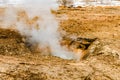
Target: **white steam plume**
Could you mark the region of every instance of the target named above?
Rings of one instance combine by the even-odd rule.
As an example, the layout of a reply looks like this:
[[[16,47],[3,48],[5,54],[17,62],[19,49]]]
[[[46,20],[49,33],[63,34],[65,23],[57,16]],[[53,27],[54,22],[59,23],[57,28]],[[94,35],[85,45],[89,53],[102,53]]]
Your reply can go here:
[[[61,38],[59,32],[57,31],[59,26],[57,21],[53,15],[52,15],[50,10],[52,9],[50,8],[55,8],[56,6],[55,0],[20,0],[22,4],[17,5],[19,4],[17,2],[14,4],[18,4],[11,7],[10,6],[10,5],[7,7],[6,14],[4,19],[5,23],[3,24],[12,25],[16,25],[16,27],[15,28],[19,30],[21,34],[29,36],[32,36],[28,38],[30,39],[29,40],[34,43],[35,42],[39,43],[40,47],[45,47],[49,46],[51,51],[51,53],[53,56],[57,56],[65,59],[75,59],[75,54],[66,50],[62,47],[61,46],[59,41]],[[26,11],[28,15],[28,16],[30,19],[37,15],[38,16],[41,18],[37,21],[38,26],[39,24],[39,29],[34,28],[35,25],[28,25],[23,22],[24,21],[19,21],[18,23],[17,18],[17,14],[16,16],[17,12],[21,9],[22,9]],[[9,3],[11,4],[13,2]],[[31,28],[31,29],[29,28],[30,26]],[[6,0],[9,1],[11,0]]]

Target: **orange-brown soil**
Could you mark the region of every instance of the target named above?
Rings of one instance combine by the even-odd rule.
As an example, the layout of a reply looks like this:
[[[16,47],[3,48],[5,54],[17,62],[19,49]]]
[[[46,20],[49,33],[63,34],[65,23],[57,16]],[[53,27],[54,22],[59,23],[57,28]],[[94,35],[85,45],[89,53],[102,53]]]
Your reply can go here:
[[[120,27],[120,7],[116,6],[118,7],[86,7],[61,9],[56,12],[55,13],[57,17],[57,18],[60,22],[60,26],[59,30],[63,38],[64,45],[66,45],[75,49],[79,46],[82,46],[78,48],[83,50],[86,50],[90,54],[84,59],[79,61],[71,60],[66,60],[51,56],[43,56],[37,53],[34,53],[28,45],[27,45],[25,36],[22,36],[17,32],[13,30],[5,29],[0,29],[0,79],[3,80],[120,80]],[[4,9],[0,9],[0,15],[5,15],[1,13],[4,12]],[[97,38],[96,40],[91,43],[88,41],[94,39]],[[86,49],[86,44],[88,44],[89,42],[90,46]],[[1,21],[3,19],[1,18],[0,18]],[[37,20],[36,17],[35,20]],[[79,39],[81,40],[76,40]]]

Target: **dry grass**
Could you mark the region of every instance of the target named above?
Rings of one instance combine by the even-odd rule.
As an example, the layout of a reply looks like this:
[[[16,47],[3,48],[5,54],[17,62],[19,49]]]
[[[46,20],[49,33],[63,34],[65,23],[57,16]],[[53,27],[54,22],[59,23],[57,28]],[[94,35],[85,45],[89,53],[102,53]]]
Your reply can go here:
[[[118,7],[101,7],[97,6],[99,7],[87,7],[72,9],[64,9],[58,10],[57,16],[60,16],[62,14],[66,14],[68,16],[68,20],[61,20],[60,29],[66,31],[68,35],[74,34],[78,36],[94,37],[105,38],[114,38],[118,39],[120,35],[120,7],[116,6]]]

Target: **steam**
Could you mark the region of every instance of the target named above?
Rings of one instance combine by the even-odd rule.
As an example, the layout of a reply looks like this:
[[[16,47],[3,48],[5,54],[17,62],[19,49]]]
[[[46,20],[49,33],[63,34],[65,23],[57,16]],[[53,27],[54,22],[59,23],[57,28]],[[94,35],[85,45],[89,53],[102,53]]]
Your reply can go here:
[[[29,0],[20,0],[24,2],[20,2],[23,4],[19,4],[16,2],[17,3],[13,6],[14,5],[9,5],[6,10],[6,13],[4,19],[4,25],[2,26],[7,26],[7,27],[11,25],[15,25],[14,28],[18,30],[23,35],[29,36],[28,37],[29,40],[32,44],[37,43],[38,43],[39,47],[44,47],[42,48],[49,47],[51,52],[51,53],[53,56],[57,56],[61,58],[68,59],[75,59],[75,57],[74,53],[71,52],[65,49],[60,45],[60,41],[61,37],[58,31],[58,29],[59,25],[57,20],[55,19],[54,15],[52,15],[50,10],[54,8],[55,10],[57,7],[57,6],[55,2],[55,0],[35,0],[37,1]],[[35,23],[30,25],[26,24],[25,20],[24,18],[18,21],[18,17],[17,13],[22,10],[25,10],[28,16],[27,18],[31,19],[35,17],[33,16],[38,16],[35,18],[39,18]],[[37,29],[35,28],[37,25]]]

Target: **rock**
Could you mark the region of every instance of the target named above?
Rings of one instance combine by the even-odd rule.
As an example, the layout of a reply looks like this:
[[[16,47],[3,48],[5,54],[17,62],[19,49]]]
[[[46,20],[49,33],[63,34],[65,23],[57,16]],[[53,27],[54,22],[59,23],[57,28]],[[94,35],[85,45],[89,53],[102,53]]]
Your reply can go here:
[[[96,40],[96,41],[92,43],[88,50],[89,52],[92,56],[95,55],[107,55],[112,56],[116,58],[120,59],[120,55],[119,44],[118,46],[114,45],[117,43],[116,42],[118,43],[118,41],[115,41],[113,39],[113,43],[111,40],[110,42],[107,40],[108,41],[104,40]]]

